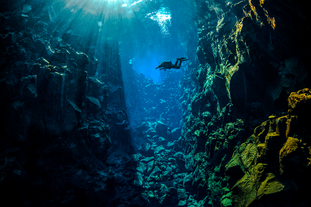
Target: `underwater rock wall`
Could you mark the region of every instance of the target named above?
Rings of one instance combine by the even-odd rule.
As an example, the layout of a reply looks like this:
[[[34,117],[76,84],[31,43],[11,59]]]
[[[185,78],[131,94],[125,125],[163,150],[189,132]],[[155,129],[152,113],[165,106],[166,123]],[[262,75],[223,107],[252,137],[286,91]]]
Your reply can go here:
[[[108,44],[104,49],[108,55],[104,56],[109,61],[113,60],[114,65],[109,71],[115,71],[109,75],[107,71],[96,71],[98,62],[94,56],[95,52],[89,49],[95,43],[90,40],[87,54],[75,48],[83,49],[73,36],[73,32],[53,33],[53,22],[48,13],[50,4],[42,1],[30,5],[19,1],[1,1],[0,18],[1,23],[0,36],[1,60],[0,58],[1,113],[0,166],[1,171],[0,184],[2,201],[14,206],[116,206],[120,202],[133,199],[140,194],[139,186],[123,187],[133,182],[134,177],[135,163],[131,156],[133,149],[129,132],[127,128],[128,118],[126,113],[121,69],[118,57],[118,51],[114,44]]]
[[[286,100],[290,92],[310,86],[310,76],[308,66],[308,58],[310,54],[310,43],[309,39],[304,38],[306,34],[310,35],[310,26],[306,3],[301,1],[228,1],[224,2],[216,1],[194,1],[198,14],[197,21],[199,40],[197,51],[197,56],[200,63],[199,67],[189,72],[193,81],[196,85],[184,111],[185,121],[182,134],[187,146],[185,150],[187,169],[195,171],[190,174],[193,184],[198,189],[196,199],[201,201],[207,205],[218,206],[222,205],[231,206],[233,201],[229,199],[231,192],[224,174],[224,167],[233,153],[234,147],[245,141],[255,127],[272,114],[280,116],[284,115],[287,109]]]
[[[310,108],[311,91],[307,88],[294,92],[292,92],[288,98],[288,105],[289,109],[286,115],[279,117],[271,115],[268,120],[255,128],[253,134],[243,143],[236,149],[230,161],[226,166],[226,174],[230,177],[229,181],[232,192],[232,199],[235,206],[310,206],[311,204],[308,198],[306,189],[310,186],[310,160],[311,152],[310,139]]]
[[[307,20],[309,16],[303,2],[281,1],[229,1],[225,4],[211,1],[207,4],[198,2],[197,6],[200,13],[198,18],[199,44],[197,51],[198,58],[202,66],[198,72],[198,79],[202,87],[211,87],[219,99],[220,108],[224,106],[231,100],[233,105],[232,109],[236,116],[254,121],[259,118],[258,114],[268,115],[272,112],[279,112],[287,110],[284,101],[289,93],[307,86],[310,78],[308,74],[308,57],[310,52],[305,45],[310,45],[310,41],[302,37],[310,33],[310,25]],[[205,13],[204,7],[208,7],[210,11]]]
[[[135,80],[132,95],[139,91],[144,97],[140,100],[134,95],[126,107],[117,42],[99,42],[100,49],[96,48],[96,32],[86,41],[80,33],[66,27],[75,23],[89,25],[85,16],[68,19],[59,30],[55,28],[56,17],[52,13],[52,6],[63,5],[62,1],[18,1],[0,1],[0,88],[1,103],[0,178],[1,199],[4,203],[9,202],[13,206],[144,206],[151,205],[192,206],[271,205],[270,197],[283,204],[280,197],[285,196],[290,204],[295,196],[301,199],[301,205],[308,205],[307,197],[301,189],[310,183],[308,176],[310,155],[308,122],[310,115],[308,107],[310,91],[306,89],[290,96],[290,112],[286,114],[286,100],[290,92],[310,86],[308,59],[310,55],[310,37],[310,25],[306,2],[285,0],[195,1],[199,41],[197,49],[198,68],[194,51],[187,53],[190,62],[180,83],[172,81],[170,77],[161,84],[154,84],[139,75],[127,81]],[[133,124],[142,145],[133,147],[129,122],[130,118],[139,122]],[[228,162],[227,173],[231,178],[224,176],[225,166]],[[98,62],[95,56],[95,48],[101,58]],[[127,107],[134,109],[132,114],[127,114]],[[254,180],[249,186],[245,186],[245,181]],[[142,103],[142,108],[136,108],[135,103]],[[183,117],[181,131],[179,117]],[[251,137],[246,139],[261,122]],[[141,117],[146,117],[146,122],[142,123]],[[181,88],[183,93],[175,93]],[[138,153],[134,154],[135,147]]]

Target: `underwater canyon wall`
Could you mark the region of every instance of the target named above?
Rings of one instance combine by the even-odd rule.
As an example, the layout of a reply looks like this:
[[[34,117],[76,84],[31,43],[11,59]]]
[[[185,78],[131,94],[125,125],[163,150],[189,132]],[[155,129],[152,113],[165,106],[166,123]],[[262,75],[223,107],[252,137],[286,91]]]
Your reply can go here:
[[[15,206],[114,206],[121,200],[129,200],[139,195],[139,187],[127,187],[132,181],[135,168],[135,162],[132,158],[133,148],[128,126],[118,46],[113,42],[101,41],[100,62],[95,57],[96,33],[82,40],[79,31],[73,32],[71,27],[57,27],[53,13],[64,2],[58,1],[0,1],[0,18],[1,26],[0,33],[1,59],[0,63],[1,71],[0,77],[1,93],[1,137],[0,141],[1,169],[0,187],[1,191],[1,200]],[[82,15],[76,22],[87,21]],[[72,18],[67,19],[74,26]],[[127,191],[133,191],[126,196]],[[122,196],[117,192],[122,191]]]
[[[238,206],[283,205],[279,197],[288,196],[288,203],[296,204],[294,198],[301,193],[301,205],[310,206],[302,189],[309,184],[309,163],[310,155],[308,123],[310,99],[305,99],[306,103],[291,101],[289,114],[287,112],[287,97],[294,97],[300,100],[310,96],[309,90],[297,90],[310,86],[308,60],[310,53],[310,28],[306,2],[300,1],[257,0],[227,1],[193,1],[197,10],[198,44],[197,51],[188,50],[187,56],[191,62],[180,82],[168,78],[163,84],[154,84],[142,77],[127,77],[126,81],[132,81],[131,97],[139,90],[143,95],[143,100],[132,99],[133,114],[127,114],[120,61],[118,43],[114,41],[96,41],[98,32],[84,39],[83,34],[65,27],[55,28],[55,19],[52,8],[63,5],[62,1],[0,1],[1,45],[0,73],[1,101],[1,137],[0,142],[1,164],[0,188],[6,192],[0,196],[3,202],[9,201],[14,206],[146,206],[150,205],[185,206]],[[129,123],[130,118],[136,119],[135,112],[138,118],[146,116],[146,123],[136,123],[138,134],[145,143],[135,155]],[[88,16],[82,16],[74,20],[70,17],[62,25],[81,24],[96,27],[88,21]],[[145,110],[135,106],[139,102],[143,103]],[[255,180],[250,186],[244,184],[250,180]],[[181,130],[179,117],[183,117]],[[298,167],[299,171],[287,170]],[[177,89],[184,92],[175,93]],[[272,198],[277,201],[269,203]],[[298,91],[291,96],[292,91]]]
[[[237,147],[230,161],[226,166],[226,174],[230,177],[229,181],[232,192],[231,197],[235,206],[310,206],[311,203],[307,196],[310,183],[310,147],[310,114],[310,90],[306,88],[296,92],[292,92],[288,98],[288,111],[285,115],[278,117],[272,115],[265,121],[254,129],[253,133],[246,141]]]
[[[189,174],[197,191],[196,199],[204,202],[206,206],[245,206],[252,205],[252,201],[244,202],[239,196],[247,197],[246,192],[243,196],[236,190],[231,191],[231,186],[228,182],[229,177],[224,174],[226,164],[231,158],[234,149],[247,139],[251,135],[254,128],[259,125],[272,114],[277,117],[286,115],[287,107],[287,99],[290,93],[310,86],[310,79],[308,59],[310,55],[310,40],[304,35],[310,35],[310,16],[308,12],[306,3],[302,1],[259,1],[255,0],[241,1],[218,1],[195,1],[198,14],[197,21],[199,40],[197,51],[197,56],[200,63],[199,67],[189,72],[189,79],[197,83],[196,91],[188,102],[189,106],[185,112],[185,122],[183,130],[183,137],[188,145],[185,150],[187,168],[194,172]],[[254,206],[263,204],[270,205],[266,200],[261,202],[260,195]],[[279,199],[278,195],[274,199]],[[274,198],[271,194],[270,199]]]

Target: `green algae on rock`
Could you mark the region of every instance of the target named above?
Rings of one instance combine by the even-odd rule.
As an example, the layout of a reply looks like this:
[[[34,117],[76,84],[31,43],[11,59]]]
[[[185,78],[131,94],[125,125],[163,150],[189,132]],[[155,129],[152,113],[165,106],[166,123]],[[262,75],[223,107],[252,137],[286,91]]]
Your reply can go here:
[[[226,166],[226,174],[230,176],[229,182],[232,188],[232,194],[231,198],[236,206],[250,206],[258,204],[265,205],[273,205],[278,206],[287,204],[294,205],[299,197],[299,203],[305,206],[310,205],[310,201],[303,197],[304,191],[311,183],[309,173],[311,172],[310,163],[311,156],[310,151],[311,146],[308,140],[311,134],[311,132],[308,126],[310,122],[310,90],[306,88],[296,92],[292,92],[288,99],[289,107],[288,114],[281,117],[269,116],[268,120],[264,122],[254,130],[254,134],[250,136],[246,142],[241,144],[235,151],[230,161]],[[282,196],[282,200],[272,200],[266,199],[271,195],[276,198]],[[296,197],[292,201],[292,196]]]

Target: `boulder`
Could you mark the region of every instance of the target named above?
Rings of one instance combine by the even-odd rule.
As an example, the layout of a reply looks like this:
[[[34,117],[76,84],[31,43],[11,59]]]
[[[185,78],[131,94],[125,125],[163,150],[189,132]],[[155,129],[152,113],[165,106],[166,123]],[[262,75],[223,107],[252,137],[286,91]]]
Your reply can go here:
[[[159,121],[158,120],[156,127],[156,131],[159,136],[166,138],[168,137],[168,129],[167,124],[166,126],[163,122]]]
[[[101,109],[101,105],[98,99],[94,97],[86,96],[86,103],[87,107],[90,107],[86,110],[93,112],[94,113],[96,113]]]
[[[175,128],[171,131],[170,136],[170,138],[172,141],[177,140],[178,140],[178,139],[181,135],[181,129],[179,128]]]

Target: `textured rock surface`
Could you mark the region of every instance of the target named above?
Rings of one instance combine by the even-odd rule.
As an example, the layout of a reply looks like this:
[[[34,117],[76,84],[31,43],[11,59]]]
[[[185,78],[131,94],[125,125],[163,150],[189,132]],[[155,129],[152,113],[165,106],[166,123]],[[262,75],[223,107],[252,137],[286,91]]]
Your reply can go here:
[[[112,60],[120,65],[114,65],[114,76],[109,79],[96,75],[97,62],[93,55],[95,49],[90,49],[96,42],[90,37],[88,48],[77,42],[69,28],[62,36],[60,31],[55,29],[52,17],[49,13],[58,3],[50,4],[44,1],[29,4],[16,1],[2,2],[0,7],[1,25],[0,33],[1,55],[0,63],[1,129],[2,133],[0,141],[1,172],[0,177],[1,198],[4,202],[8,201],[14,206],[116,206],[123,202],[139,197],[140,187],[123,187],[133,182],[134,178],[134,172],[130,166],[135,166],[135,160],[131,159],[133,151],[130,135],[127,129],[128,118],[126,114],[121,70],[117,49],[114,44],[106,44],[106,58]],[[124,197],[125,194],[131,195],[131,199]],[[123,190],[121,195],[118,190]]]
[[[185,154],[187,168],[203,172],[201,177],[199,173],[192,177],[193,181],[208,179],[209,175],[215,173],[219,178],[221,189],[217,193],[207,188],[198,191],[196,199],[207,205],[231,205],[229,192],[225,191],[226,180],[223,174],[225,165],[229,160],[235,146],[245,141],[255,127],[264,121],[264,118],[272,114],[282,117],[287,109],[286,99],[291,92],[306,87],[310,87],[310,79],[308,57],[311,53],[304,45],[310,45],[310,41],[304,38],[304,34],[310,34],[309,14],[306,9],[307,5],[301,1],[259,1],[255,0],[245,1],[228,1],[224,2],[216,1],[194,1],[198,12],[197,22],[199,39],[197,55],[200,66],[188,69],[184,83],[188,86],[184,92],[184,122],[182,135],[185,140],[186,148]],[[279,141],[277,134],[269,134],[267,141],[263,141],[259,146],[252,144],[242,144],[244,152],[241,159],[231,160],[234,164],[231,169],[236,169],[243,165],[240,170],[235,171],[237,177],[244,175],[252,162],[258,149],[264,149],[264,142],[269,145]],[[261,186],[261,196],[267,192],[275,192],[280,191],[282,185],[275,189],[267,189],[271,182],[280,182],[272,175],[264,174],[265,185]],[[259,187],[257,182],[248,189],[252,199],[258,195],[251,196]],[[207,193],[214,194],[222,199],[208,200],[211,196],[205,199]],[[251,169],[260,176],[259,172],[267,166],[258,166]],[[277,153],[275,158],[278,163],[278,152],[276,148],[261,153]],[[203,173],[206,165],[210,166],[210,173]],[[247,174],[243,183],[254,178]],[[189,81],[194,86],[189,88]],[[273,199],[272,194],[267,200]],[[251,203],[249,199],[246,203]],[[295,145],[292,140],[291,144]]]
[[[208,15],[209,19],[217,18],[217,22],[213,23],[199,17],[199,46],[197,52],[198,57],[202,66],[199,75],[198,80],[202,86],[210,84],[214,85],[212,87],[218,98],[222,107],[226,104],[227,100],[222,97],[228,96],[232,99],[233,107],[233,111],[236,116],[245,116],[246,113],[250,117],[241,117],[244,118],[257,118],[259,113],[264,113],[267,117],[272,111],[281,110],[287,110],[283,103],[289,92],[299,89],[304,86],[308,86],[309,76],[307,72],[307,56],[310,53],[302,48],[304,44],[310,44],[309,40],[303,41],[300,35],[311,32],[304,25],[310,25],[306,22],[307,16],[301,16],[305,10],[302,2],[293,3],[280,1],[241,1],[237,2],[233,1],[225,5],[218,2],[209,1],[205,6],[209,7],[211,11]],[[202,7],[205,3],[198,3],[198,8]],[[266,90],[260,90],[264,83]],[[212,80],[206,81],[205,75]],[[287,26],[292,24],[293,28]],[[302,14],[297,14],[299,10]]]
[[[296,92],[292,92],[288,99],[289,110],[287,115],[280,117],[270,116],[270,118],[254,129],[254,134],[249,137],[247,141],[239,146],[235,151],[232,158],[226,166],[226,172],[230,177],[229,182],[232,188],[232,199],[236,206],[257,206],[264,205],[269,206],[296,205],[307,206],[311,205],[309,199],[305,197],[305,191],[311,183],[310,174],[310,159],[311,159],[309,138],[311,133],[308,126],[310,123],[310,90],[306,88]]]
[[[0,178],[1,199],[4,204],[9,201],[12,206],[197,206],[310,206],[308,191],[302,190],[310,185],[310,141],[310,89],[298,90],[310,86],[309,62],[310,52],[310,15],[307,2],[286,0],[228,0],[190,1],[196,9],[195,15],[198,37],[191,26],[183,28],[183,44],[187,49],[188,64],[180,70],[170,71],[161,83],[155,83],[125,67],[126,74],[122,74],[119,46],[120,42],[108,33],[119,35],[115,20],[93,21],[83,12],[87,9],[79,4],[83,11],[68,9],[63,1],[20,1],[0,1],[0,95],[1,99]],[[159,8],[164,1],[152,1],[151,10]],[[173,13],[174,24],[184,25],[184,19],[175,21],[176,13]],[[65,10],[56,17],[52,11],[60,8]],[[224,176],[225,166],[230,179]],[[138,1],[137,5],[146,5]]]

